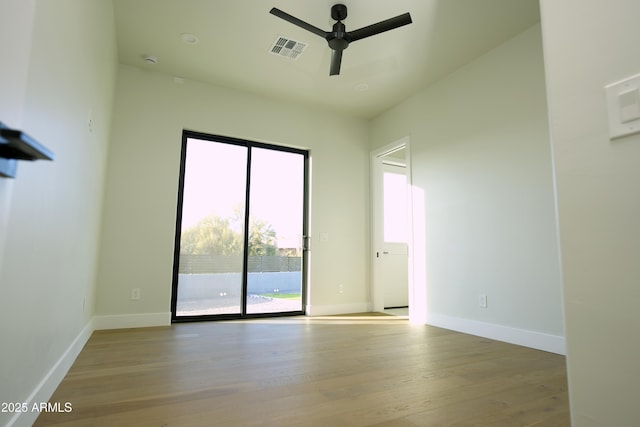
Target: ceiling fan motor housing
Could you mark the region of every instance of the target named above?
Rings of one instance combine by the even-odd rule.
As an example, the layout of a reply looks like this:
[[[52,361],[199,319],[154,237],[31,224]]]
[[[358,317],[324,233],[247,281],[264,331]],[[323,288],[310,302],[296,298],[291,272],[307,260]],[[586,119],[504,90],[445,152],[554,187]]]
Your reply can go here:
[[[346,49],[351,41],[349,35],[346,31],[345,25],[339,21],[333,25],[333,31],[327,34],[326,38],[330,48],[336,50],[342,50]]]

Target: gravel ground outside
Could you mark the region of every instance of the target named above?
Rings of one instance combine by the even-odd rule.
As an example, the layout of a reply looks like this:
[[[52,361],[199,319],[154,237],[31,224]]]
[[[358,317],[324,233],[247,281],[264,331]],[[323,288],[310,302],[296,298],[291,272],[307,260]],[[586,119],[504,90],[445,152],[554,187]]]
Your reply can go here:
[[[184,301],[180,302],[177,308],[177,316],[184,316],[211,315],[222,314],[236,314],[240,313],[240,302],[237,298],[229,297],[222,297],[214,299]],[[302,310],[302,305],[300,299],[292,299],[274,298],[255,295],[249,295],[247,301],[247,313],[251,314],[300,311]]]

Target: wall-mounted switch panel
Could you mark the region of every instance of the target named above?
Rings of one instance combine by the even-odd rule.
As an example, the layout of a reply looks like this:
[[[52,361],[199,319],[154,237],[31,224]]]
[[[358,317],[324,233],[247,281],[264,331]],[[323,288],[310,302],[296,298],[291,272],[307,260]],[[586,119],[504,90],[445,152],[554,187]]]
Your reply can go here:
[[[609,122],[609,133],[611,139],[622,137],[640,132],[640,74],[633,76],[611,84],[605,87],[606,92]]]
[[[478,304],[480,308],[486,308],[488,307],[487,302],[487,295],[483,294],[480,294],[478,298]]]

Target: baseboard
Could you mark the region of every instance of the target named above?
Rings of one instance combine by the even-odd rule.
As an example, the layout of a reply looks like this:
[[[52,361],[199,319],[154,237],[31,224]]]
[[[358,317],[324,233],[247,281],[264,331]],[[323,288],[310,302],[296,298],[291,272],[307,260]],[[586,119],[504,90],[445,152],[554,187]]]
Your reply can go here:
[[[372,310],[372,304],[365,302],[360,303],[349,303],[343,304],[321,305],[306,305],[306,312],[307,316],[319,316],[334,315],[356,313],[368,312]]]
[[[509,327],[501,325],[460,318],[431,313],[427,315],[427,324],[434,326],[492,339],[563,355],[566,355],[566,342],[564,337],[540,332]]]
[[[47,373],[24,403],[27,403],[29,408],[32,408],[34,404],[38,405],[49,400],[59,385],[62,381],[93,332],[93,319],[87,323],[54,365]],[[26,412],[16,413],[14,417],[9,420],[7,427],[32,426],[40,413],[36,411],[28,411]],[[64,405],[64,401],[60,404]]]
[[[116,315],[95,315],[93,325],[95,330],[121,329],[158,326],[169,326],[171,323],[171,315],[170,311],[165,313],[146,313],[138,314]]]

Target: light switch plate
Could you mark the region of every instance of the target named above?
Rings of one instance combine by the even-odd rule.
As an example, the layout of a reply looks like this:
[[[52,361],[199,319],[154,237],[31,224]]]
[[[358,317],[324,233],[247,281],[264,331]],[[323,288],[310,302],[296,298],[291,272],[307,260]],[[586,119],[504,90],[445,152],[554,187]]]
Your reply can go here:
[[[636,75],[605,86],[609,121],[609,134],[611,139],[618,138],[640,132],[640,74]]]

